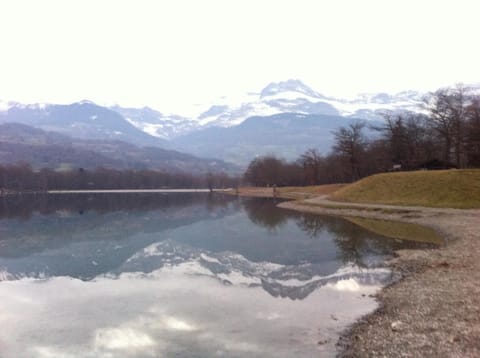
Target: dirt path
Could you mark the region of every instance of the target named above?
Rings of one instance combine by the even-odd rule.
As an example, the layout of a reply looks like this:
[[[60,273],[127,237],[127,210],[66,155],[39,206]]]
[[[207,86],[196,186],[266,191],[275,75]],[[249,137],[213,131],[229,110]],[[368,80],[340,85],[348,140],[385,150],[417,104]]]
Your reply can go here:
[[[302,201],[280,203],[281,207],[299,211],[330,215],[353,216],[401,221],[419,224],[433,228],[446,239],[447,244],[439,249],[425,250],[400,250],[396,258],[387,263],[394,269],[402,273],[403,279],[381,291],[377,296],[380,306],[378,310],[355,324],[338,342],[341,357],[480,357],[480,257],[480,210],[441,209],[384,205],[368,205],[333,202],[322,196]]]

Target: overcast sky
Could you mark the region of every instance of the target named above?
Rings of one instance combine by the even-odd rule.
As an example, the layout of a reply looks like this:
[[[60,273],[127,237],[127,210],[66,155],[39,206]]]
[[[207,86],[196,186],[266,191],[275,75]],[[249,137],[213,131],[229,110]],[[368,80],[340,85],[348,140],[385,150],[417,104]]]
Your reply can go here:
[[[250,91],[258,91],[270,82],[298,78],[316,90],[327,95],[350,96],[356,93],[376,91],[396,92],[407,89],[430,90],[458,82],[480,82],[480,58],[478,21],[480,2],[463,0],[444,1],[374,0],[173,0],[169,1],[153,0],[1,0],[0,8],[0,99],[28,102],[71,102],[83,99],[127,105],[149,105],[165,112],[181,110],[183,106],[211,101],[220,96],[233,96]]]

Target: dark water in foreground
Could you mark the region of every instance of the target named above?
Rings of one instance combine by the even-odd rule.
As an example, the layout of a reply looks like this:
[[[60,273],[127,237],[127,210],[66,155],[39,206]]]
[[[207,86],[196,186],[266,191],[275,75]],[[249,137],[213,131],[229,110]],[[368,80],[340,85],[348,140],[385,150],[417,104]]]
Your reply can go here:
[[[242,199],[216,194],[89,194],[7,197],[0,200],[0,327],[9,327],[0,331],[0,357],[308,357],[333,354],[335,341],[340,331],[357,318],[376,307],[374,301],[367,296],[392,279],[390,272],[382,267],[382,261],[396,249],[422,245],[384,238],[339,218],[315,216],[278,209],[272,199]]]

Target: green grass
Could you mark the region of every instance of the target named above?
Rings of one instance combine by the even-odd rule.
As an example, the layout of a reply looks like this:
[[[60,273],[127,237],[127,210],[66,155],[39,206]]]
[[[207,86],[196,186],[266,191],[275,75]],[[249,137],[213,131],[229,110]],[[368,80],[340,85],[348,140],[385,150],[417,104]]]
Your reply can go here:
[[[393,205],[437,207],[470,209],[475,208],[480,208],[480,169],[473,170],[458,170],[424,171],[388,173],[374,175],[339,189],[331,195],[330,199],[340,201],[359,203],[388,204]]]
[[[443,244],[444,240],[432,229],[415,224],[392,221],[355,217],[345,217],[345,219],[370,231],[380,235],[392,238],[420,242],[433,243],[439,245]]]

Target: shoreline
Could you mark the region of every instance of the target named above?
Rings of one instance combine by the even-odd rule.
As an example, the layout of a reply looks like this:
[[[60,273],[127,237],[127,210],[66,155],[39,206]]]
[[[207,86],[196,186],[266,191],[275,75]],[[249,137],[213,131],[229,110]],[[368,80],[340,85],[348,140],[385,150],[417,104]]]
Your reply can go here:
[[[302,198],[301,194],[295,196],[304,200],[282,202],[278,206],[287,209],[316,214],[343,216],[395,221],[420,225],[434,230],[445,240],[445,244],[437,248],[417,250],[398,250],[394,258],[386,262],[387,266],[402,276],[399,280],[383,288],[375,297],[380,306],[375,311],[361,318],[343,333],[337,343],[339,357],[480,357],[480,261],[477,256],[480,251],[480,209],[457,209],[393,206],[393,205],[359,204],[329,201],[323,196],[306,195]],[[255,196],[272,197],[271,192],[267,190]],[[247,192],[239,195],[249,196]],[[284,199],[292,199],[290,195]]]
[[[211,192],[218,193],[224,193],[229,192],[233,189],[207,189],[201,188],[187,189],[183,189],[178,189],[102,189],[68,190],[58,190],[36,191],[24,191],[16,192],[12,191],[4,192],[0,192],[0,197],[6,196],[38,194],[38,195],[49,194],[112,194],[135,193],[207,193]]]

